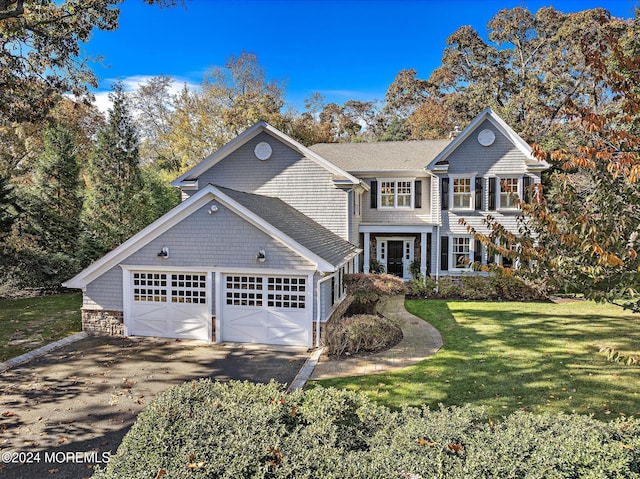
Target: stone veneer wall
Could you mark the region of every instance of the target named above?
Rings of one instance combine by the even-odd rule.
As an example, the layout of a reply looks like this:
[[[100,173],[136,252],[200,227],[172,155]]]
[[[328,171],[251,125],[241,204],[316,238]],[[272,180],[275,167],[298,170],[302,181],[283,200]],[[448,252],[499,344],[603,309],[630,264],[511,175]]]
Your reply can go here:
[[[124,336],[123,312],[115,310],[96,310],[82,309],[82,329],[90,335],[101,336],[109,336],[120,337]]]

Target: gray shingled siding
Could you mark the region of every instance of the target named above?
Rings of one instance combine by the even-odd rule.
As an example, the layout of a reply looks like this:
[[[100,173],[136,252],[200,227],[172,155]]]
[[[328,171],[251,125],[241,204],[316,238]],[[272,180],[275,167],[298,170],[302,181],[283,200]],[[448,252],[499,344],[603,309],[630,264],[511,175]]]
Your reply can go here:
[[[216,267],[228,268],[277,269],[314,269],[314,265],[218,203],[214,201],[200,209],[121,262],[126,265],[188,267],[202,267],[203,271]],[[84,296],[85,307],[122,310],[122,271],[120,267],[115,267],[88,285]],[[262,264],[256,260],[256,255],[260,249],[265,249],[267,260]],[[169,249],[169,258],[161,259],[156,254],[166,245]],[[218,211],[209,215],[210,204],[218,204]]]
[[[117,266],[112,268],[95,280],[87,285],[86,289],[83,295],[83,309],[102,309],[118,311],[123,311],[123,298],[122,269]]]
[[[449,166],[448,175],[499,176],[507,174],[520,175],[526,172],[525,156],[488,120],[486,120],[448,156]],[[478,133],[487,128],[495,133],[495,141],[490,147],[485,147],[479,144],[477,140]]]
[[[202,188],[210,183],[237,190],[270,196],[279,198],[343,238],[348,240],[347,213],[347,193],[337,188],[333,183],[333,174],[313,161],[303,157],[296,151],[290,148],[266,133],[261,133],[207,171],[199,177],[199,187]],[[258,160],[254,154],[256,144],[263,141],[269,143],[273,151],[272,156],[266,161]]]
[[[376,193],[373,190],[363,195],[362,210],[363,214],[362,219],[362,223],[397,224],[420,224],[424,223],[428,224],[432,224],[431,199],[431,180],[429,176],[415,179],[422,180],[422,207],[411,210],[404,210],[400,208],[382,209],[371,209],[371,195]],[[367,178],[365,180],[370,187],[371,181],[377,178]],[[396,179],[402,179],[399,177],[393,177]]]

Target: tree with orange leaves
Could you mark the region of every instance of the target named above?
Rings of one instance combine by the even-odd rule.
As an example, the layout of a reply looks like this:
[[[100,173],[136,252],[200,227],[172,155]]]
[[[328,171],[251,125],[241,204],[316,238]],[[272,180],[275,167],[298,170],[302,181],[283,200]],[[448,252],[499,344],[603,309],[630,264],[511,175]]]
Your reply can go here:
[[[561,121],[572,125],[574,146],[547,151],[534,144],[533,155],[550,163],[554,168],[547,183],[528,192],[526,200],[521,202],[522,213],[520,235],[509,234],[494,218],[486,218],[491,234],[477,235],[486,246],[525,265],[518,273],[529,278],[544,281],[553,289],[583,292],[590,298],[609,301],[640,311],[640,305],[635,298],[640,290],[640,150],[640,9],[633,23],[622,35],[613,33],[594,38],[586,33],[580,44],[590,72],[610,95],[607,103],[565,101],[560,111]],[[517,244],[515,250],[503,246]],[[604,15],[601,22],[610,21]]]

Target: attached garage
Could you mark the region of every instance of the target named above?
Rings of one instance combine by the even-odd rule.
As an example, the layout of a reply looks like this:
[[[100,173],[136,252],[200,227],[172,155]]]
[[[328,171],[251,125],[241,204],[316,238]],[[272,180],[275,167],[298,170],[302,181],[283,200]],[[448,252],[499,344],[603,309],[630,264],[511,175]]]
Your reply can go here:
[[[129,315],[125,319],[129,336],[150,336],[211,341],[210,289],[206,273],[131,271],[130,276],[129,301],[131,306]]]
[[[224,274],[221,312],[221,341],[262,343],[280,345],[310,345],[312,338],[312,304],[310,279],[305,276],[256,275],[236,274]]]

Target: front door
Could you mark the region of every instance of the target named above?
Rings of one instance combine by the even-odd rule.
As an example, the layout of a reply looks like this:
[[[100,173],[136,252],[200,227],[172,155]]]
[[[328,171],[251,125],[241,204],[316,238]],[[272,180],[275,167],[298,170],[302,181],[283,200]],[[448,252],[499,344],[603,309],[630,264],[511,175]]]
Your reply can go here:
[[[387,271],[390,274],[397,276],[401,278],[404,276],[403,266],[404,260],[404,241],[388,241],[388,248]]]

